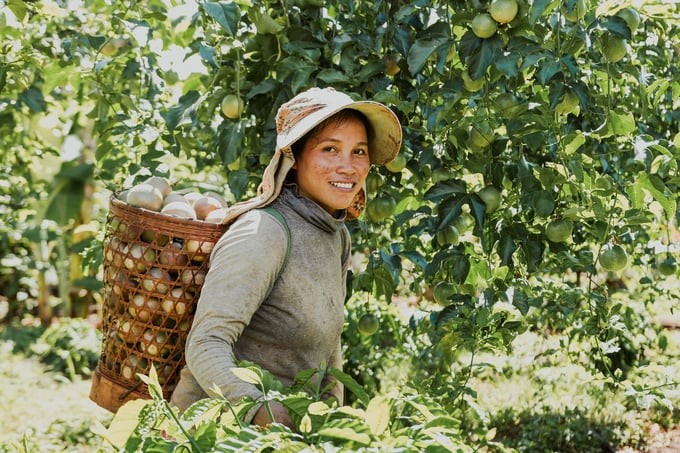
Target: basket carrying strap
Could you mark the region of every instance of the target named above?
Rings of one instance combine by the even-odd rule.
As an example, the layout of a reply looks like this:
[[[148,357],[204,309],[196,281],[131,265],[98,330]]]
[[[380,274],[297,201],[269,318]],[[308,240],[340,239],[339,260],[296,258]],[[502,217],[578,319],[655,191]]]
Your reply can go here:
[[[277,275],[277,279],[281,276],[287,264],[290,252],[291,244],[291,235],[289,227],[287,222],[281,213],[274,208],[270,206],[265,206],[267,207],[260,208],[274,217],[284,228],[286,232],[287,238],[285,255],[283,264],[279,271]]]

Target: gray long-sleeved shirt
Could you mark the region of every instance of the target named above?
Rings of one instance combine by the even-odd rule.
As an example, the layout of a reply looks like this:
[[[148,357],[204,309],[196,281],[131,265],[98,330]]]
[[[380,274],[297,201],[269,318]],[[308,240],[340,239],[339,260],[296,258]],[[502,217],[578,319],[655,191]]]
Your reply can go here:
[[[284,226],[270,214],[261,210],[250,211],[235,221],[216,245],[211,256],[210,267],[203,286],[186,346],[186,364],[170,401],[182,411],[192,403],[209,395],[212,387],[216,384],[225,396],[234,402],[247,395],[256,399],[262,396],[260,389],[237,378],[229,369],[236,366],[235,359],[252,361],[265,368],[285,384],[290,386],[299,371],[324,365],[340,369],[342,364],[340,339],[344,320],[345,279],[349,254],[349,235],[342,219],[336,219],[311,200],[297,194],[296,185],[286,186],[272,206],[284,216],[290,230],[290,251],[287,264],[277,279],[285,260],[287,236]],[[337,382],[332,394],[342,402],[343,388]]]

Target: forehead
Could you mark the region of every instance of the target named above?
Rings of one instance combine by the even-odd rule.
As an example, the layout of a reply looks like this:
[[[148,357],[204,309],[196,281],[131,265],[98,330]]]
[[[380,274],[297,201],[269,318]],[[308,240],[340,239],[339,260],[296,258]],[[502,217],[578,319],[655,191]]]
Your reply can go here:
[[[368,131],[365,123],[359,114],[347,114],[349,115],[336,114],[317,125],[309,134],[309,138],[318,138],[322,134],[326,134],[335,130],[346,128],[350,128],[359,127],[363,130],[364,134]]]

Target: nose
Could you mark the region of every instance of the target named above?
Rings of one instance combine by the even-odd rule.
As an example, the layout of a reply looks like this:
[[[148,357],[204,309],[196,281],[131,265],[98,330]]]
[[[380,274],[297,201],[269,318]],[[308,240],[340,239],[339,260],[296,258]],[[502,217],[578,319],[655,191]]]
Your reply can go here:
[[[337,171],[342,174],[351,175],[357,173],[356,169],[352,160],[352,152],[346,153],[341,153],[338,160]]]

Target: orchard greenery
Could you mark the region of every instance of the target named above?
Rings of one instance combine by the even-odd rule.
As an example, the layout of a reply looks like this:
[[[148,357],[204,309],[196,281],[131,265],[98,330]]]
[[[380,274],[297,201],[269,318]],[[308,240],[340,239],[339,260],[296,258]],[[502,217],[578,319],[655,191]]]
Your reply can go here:
[[[178,189],[192,187],[224,193],[233,202],[253,195],[276,144],[274,118],[278,105],[311,86],[333,86],[359,99],[374,99],[392,107],[404,127],[404,143],[397,161],[371,170],[367,213],[350,226],[355,254],[348,284],[348,324],[344,334],[346,362],[366,392],[383,392],[395,382],[383,381],[387,355],[415,365],[395,380],[413,389],[463,425],[485,426],[475,414],[475,393],[469,384],[481,354],[505,354],[516,337],[527,330],[557,332],[588,347],[585,354],[563,346],[573,359],[616,388],[629,388],[628,373],[645,367],[644,351],[663,346],[656,325],[619,295],[621,289],[632,285],[644,289],[648,305],[664,292],[662,282],[677,277],[680,87],[677,62],[680,6],[666,1],[519,0],[517,15],[498,15],[489,2],[301,0],[263,1],[37,1],[0,0],[0,210],[5,220],[0,226],[0,319],[37,315],[46,326],[56,316],[83,316],[101,304],[100,244],[109,194],[153,175],[171,178]],[[364,313],[375,315],[380,327],[373,335],[358,335],[358,323]],[[417,311],[404,322],[395,306],[406,300],[416,304]],[[489,12],[486,33],[483,39],[473,30],[474,19]],[[610,261],[609,250],[623,250],[626,260]],[[390,404],[405,404],[399,395]]]
[[[306,387],[320,370],[306,370],[299,373],[294,387],[286,388],[269,374],[254,365],[231,369],[240,379],[261,388],[264,396],[261,400],[245,400],[236,404],[219,395],[219,389],[213,389],[219,396],[195,402],[180,415],[162,398],[162,391],[154,368],[148,376],[140,376],[148,386],[153,400],[133,400],[120,408],[108,428],[99,425],[95,430],[119,451],[132,452],[158,450],[168,451],[223,452],[259,451],[320,452],[345,450],[356,451],[425,451],[431,449],[442,451],[472,451],[458,434],[459,422],[427,398],[415,392],[399,393],[369,397],[351,377],[334,368],[328,371],[349,389],[355,392],[361,403],[353,406],[338,405],[335,401],[323,401]],[[242,416],[259,404],[267,408],[272,401],[285,405],[292,417],[294,428],[275,422],[265,428],[256,428],[243,421]],[[487,437],[493,438],[493,431]]]

